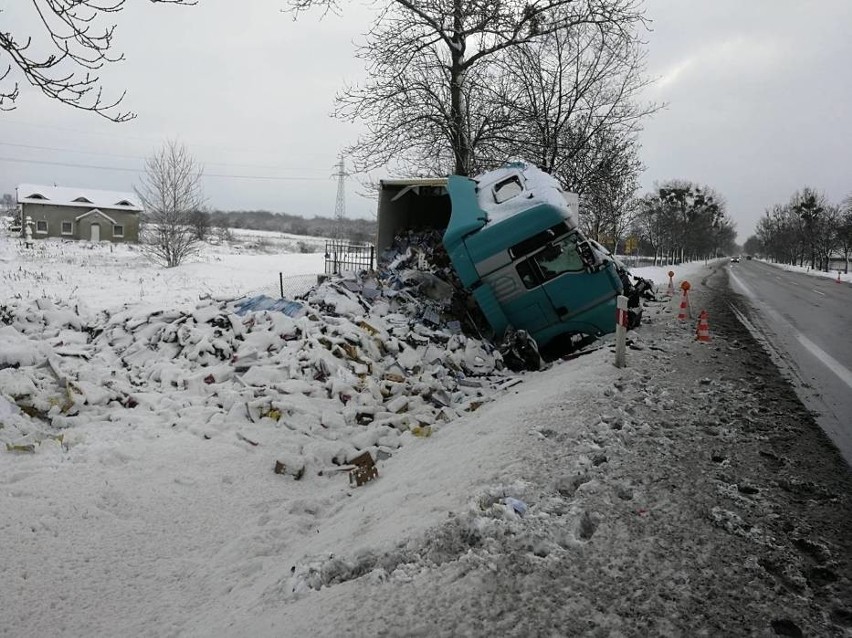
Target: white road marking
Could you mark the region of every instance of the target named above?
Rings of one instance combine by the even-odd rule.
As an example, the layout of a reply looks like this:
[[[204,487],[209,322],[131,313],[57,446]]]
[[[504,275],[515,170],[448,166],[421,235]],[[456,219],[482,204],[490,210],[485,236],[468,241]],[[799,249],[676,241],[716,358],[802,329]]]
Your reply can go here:
[[[842,364],[820,348],[801,333],[779,313],[765,303],[759,302],[753,293],[735,274],[731,272],[731,276],[735,282],[745,293],[748,297],[774,320],[784,325],[807,350],[848,386],[852,389],[852,373]]]
[[[827,295],[819,290],[813,289],[813,293],[814,292],[820,295],[825,296]]]
[[[852,389],[852,373],[844,366],[825,352],[799,332],[796,331],[795,334],[798,341],[847,385]]]

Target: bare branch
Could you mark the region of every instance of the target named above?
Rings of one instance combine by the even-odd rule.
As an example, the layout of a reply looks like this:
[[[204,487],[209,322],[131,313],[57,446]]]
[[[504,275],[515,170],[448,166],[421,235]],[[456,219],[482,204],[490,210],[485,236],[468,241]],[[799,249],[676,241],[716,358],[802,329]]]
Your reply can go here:
[[[29,49],[33,41],[32,35],[18,41],[12,33],[0,33],[0,60],[5,55],[10,61],[0,79],[0,88],[15,69],[26,81],[48,97],[74,108],[93,112],[114,122],[123,122],[134,118],[136,114],[116,110],[124,98],[125,92],[116,99],[104,99],[99,77],[90,73],[102,68],[106,64],[124,60],[123,54],[113,52],[113,40],[116,28],[115,24],[97,28],[97,23],[103,16],[120,12],[127,0],[29,0],[42,28],[39,41],[54,51],[42,56],[30,55]],[[19,87],[16,81],[10,89],[0,89],[0,110],[13,110],[19,95]],[[196,0],[148,0],[153,3],[191,5],[196,4]]]
[[[643,84],[634,77],[641,71],[644,57],[631,67],[621,41],[636,42],[634,31],[645,24],[639,0],[386,0],[357,54],[365,61],[370,79],[361,87],[347,87],[338,97],[336,116],[366,121],[368,131],[350,150],[356,157],[356,170],[374,168],[389,163],[419,170],[426,166],[466,175],[513,156],[533,158],[553,170],[564,164],[565,140],[570,140],[575,156],[597,131],[619,122],[628,129],[649,111],[627,107]],[[314,7],[338,7],[334,0],[290,0],[287,5],[296,13]],[[519,63],[538,72],[537,88],[523,83],[524,75],[510,69]],[[555,49],[558,73],[551,73],[538,58],[544,53],[548,65]],[[611,81],[611,76],[621,74],[630,79]],[[578,74],[572,83],[569,74],[572,70]]]

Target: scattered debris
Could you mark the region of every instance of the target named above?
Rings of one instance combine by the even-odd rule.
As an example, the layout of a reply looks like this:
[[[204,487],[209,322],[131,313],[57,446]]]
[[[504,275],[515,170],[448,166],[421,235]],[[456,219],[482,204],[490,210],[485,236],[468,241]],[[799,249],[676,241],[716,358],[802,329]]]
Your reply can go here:
[[[236,435],[238,439],[247,443],[256,448],[259,444],[258,442],[250,439],[237,431]],[[282,473],[277,471],[277,464],[276,467],[276,473]]]
[[[365,452],[351,460],[351,464],[355,466],[349,473],[350,484],[354,483],[358,487],[378,477],[378,472],[373,459],[369,452]]]
[[[11,452],[24,453],[34,453],[37,446],[33,443],[17,443],[19,444],[6,443],[6,447],[7,451]]]
[[[522,517],[527,513],[528,507],[526,503],[518,499],[510,497],[504,497],[504,504],[520,517]]]
[[[305,466],[299,459],[293,458],[287,458],[284,460],[276,460],[274,471],[277,474],[287,474],[293,476],[294,480],[299,480],[304,476],[305,470]]]

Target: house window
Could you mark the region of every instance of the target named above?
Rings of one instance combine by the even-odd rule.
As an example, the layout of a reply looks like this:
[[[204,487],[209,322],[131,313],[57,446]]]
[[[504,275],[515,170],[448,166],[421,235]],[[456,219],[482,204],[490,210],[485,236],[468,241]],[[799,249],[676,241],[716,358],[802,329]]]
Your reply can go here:
[[[113,227],[113,236],[117,238],[124,237],[124,229],[123,225],[115,224]]]
[[[48,222],[45,220],[38,220],[36,223],[36,232],[40,234],[47,234],[48,230]]]
[[[61,226],[61,235],[73,235],[72,221],[62,221]]]

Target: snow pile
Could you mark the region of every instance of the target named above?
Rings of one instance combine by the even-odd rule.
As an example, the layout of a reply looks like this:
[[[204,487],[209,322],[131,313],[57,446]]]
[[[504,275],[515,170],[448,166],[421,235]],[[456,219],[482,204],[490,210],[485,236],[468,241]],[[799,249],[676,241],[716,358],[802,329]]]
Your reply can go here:
[[[94,313],[78,305],[46,299],[13,300],[2,308],[0,394],[4,398],[3,419],[12,426],[0,429],[0,441],[28,451],[60,431],[93,422],[121,421],[136,429],[168,428],[189,431],[207,439],[228,434],[237,445],[274,446],[286,472],[298,478],[348,464],[366,450],[375,459],[387,458],[410,436],[429,436],[433,429],[479,407],[507,380],[499,353],[482,341],[421,323],[422,312],[410,287],[385,288],[372,279],[366,296],[351,289],[363,290],[365,283],[353,276],[346,280],[327,281],[313,289],[303,301],[276,302],[265,297],[241,301],[205,299],[188,308],[165,310],[136,305],[114,313]]]
[[[332,554],[309,557],[293,566],[289,575],[272,585],[264,595],[278,602],[299,598],[311,591],[365,577],[371,585],[391,581],[398,585],[409,583],[419,575],[425,575],[443,565],[456,560],[466,561],[470,567],[489,562],[498,546],[510,539],[521,545],[531,544],[530,550],[539,552],[544,541],[530,541],[529,535],[530,521],[536,521],[542,526],[552,525],[549,512],[530,511],[529,506],[521,499],[526,497],[528,487],[524,481],[518,480],[512,483],[482,487],[459,513],[451,512],[448,521],[440,526],[430,530],[430,534],[421,539],[422,545],[412,542],[399,545],[388,552],[381,552],[370,549],[357,552],[350,556]]]

